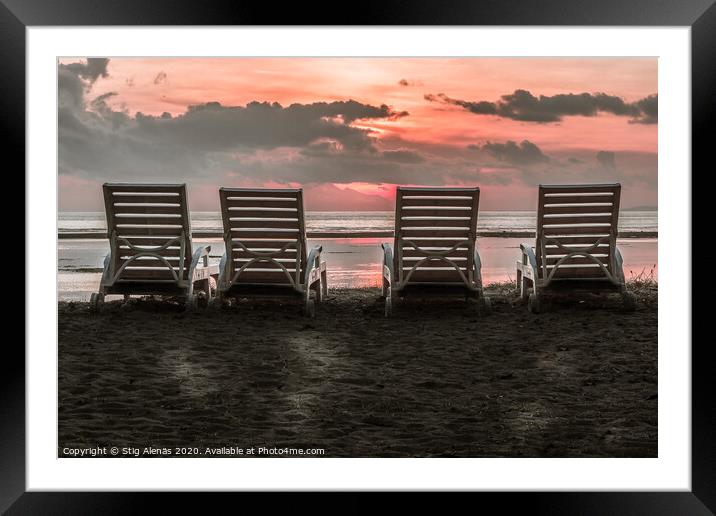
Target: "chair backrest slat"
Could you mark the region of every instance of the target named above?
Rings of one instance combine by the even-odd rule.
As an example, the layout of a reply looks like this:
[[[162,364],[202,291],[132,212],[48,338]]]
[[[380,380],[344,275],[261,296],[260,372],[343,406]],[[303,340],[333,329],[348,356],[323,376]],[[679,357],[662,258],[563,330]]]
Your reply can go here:
[[[229,275],[232,283],[243,284],[268,284],[291,285],[297,280],[302,282],[306,259],[306,237],[303,204],[302,189],[270,189],[220,188],[220,197]]]
[[[147,184],[105,183],[103,187],[108,233],[112,256],[112,271],[116,281],[155,281],[186,280],[192,256],[191,232],[188,208],[186,184]]]
[[[398,187],[396,195],[396,219],[394,249],[394,269],[399,283],[462,283],[474,281],[474,257],[477,217],[479,202],[479,188],[444,188]]]
[[[618,233],[618,222],[621,184],[588,184],[586,185],[540,185],[538,201],[536,256],[542,278],[563,279],[578,279],[607,277],[614,273],[616,241]]]

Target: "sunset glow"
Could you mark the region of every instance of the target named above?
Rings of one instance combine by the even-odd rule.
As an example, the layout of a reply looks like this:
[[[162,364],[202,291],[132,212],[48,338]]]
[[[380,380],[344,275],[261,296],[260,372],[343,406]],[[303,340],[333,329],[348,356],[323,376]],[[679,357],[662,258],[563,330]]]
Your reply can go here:
[[[623,207],[657,205],[657,60],[653,58],[190,58],[111,58],[107,61],[66,58],[59,62],[59,185],[61,210],[102,210],[100,184],[106,181],[188,182],[192,209],[217,210],[219,186],[304,187],[308,211],[392,210],[396,184],[481,186],[481,208],[491,210],[534,209],[537,183],[617,181],[623,184]]]

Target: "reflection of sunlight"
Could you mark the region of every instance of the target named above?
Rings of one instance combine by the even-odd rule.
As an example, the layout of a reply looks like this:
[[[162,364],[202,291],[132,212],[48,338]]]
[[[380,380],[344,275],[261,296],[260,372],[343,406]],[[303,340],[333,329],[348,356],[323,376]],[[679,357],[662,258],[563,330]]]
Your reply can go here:
[[[484,166],[479,168],[480,173],[486,173],[490,174],[497,173],[508,173],[506,172],[514,173],[519,172],[518,169],[511,167],[494,167]]]
[[[374,137],[379,137],[386,132],[385,130],[369,124],[360,124],[352,123],[351,127],[370,131],[371,135]]]
[[[382,272],[379,264],[359,264],[359,269],[341,269],[335,268],[329,271],[328,278],[329,288],[369,288],[380,287],[382,282]],[[502,269],[487,269],[483,268],[482,273],[483,285],[488,286],[494,283],[515,282],[515,272]]]
[[[386,242],[392,242],[392,238],[374,238],[359,237],[355,238],[347,238],[323,239],[323,241],[327,241],[335,243],[337,245],[343,244],[347,246],[376,246],[380,247],[380,244]]]
[[[392,237],[368,238],[352,238],[310,239],[308,245],[323,245],[323,256],[327,261],[328,288],[371,288],[380,287],[383,255],[380,243],[393,243]],[[58,260],[59,268],[57,277],[60,300],[88,301],[91,293],[97,291],[101,275],[100,271],[107,244],[99,241],[67,240],[61,243]],[[483,283],[488,286],[497,282],[516,281],[515,261],[520,257],[519,244],[530,239],[514,238],[480,237],[477,242],[483,265],[482,272]],[[624,239],[618,243],[625,261],[624,272],[628,280],[658,280],[657,239]],[[215,263],[224,252],[224,243],[219,239],[197,239],[194,244],[204,243],[212,245],[211,260]],[[345,227],[350,223],[365,224],[362,219],[357,221],[337,221]],[[203,228],[210,226],[203,219],[196,224]],[[121,296],[110,296],[109,300],[121,299]]]
[[[344,269],[334,270],[329,276],[328,280],[330,288],[363,288],[378,287],[381,285],[382,277],[380,269],[374,266],[361,269]]]
[[[349,183],[333,183],[333,186],[341,190],[349,189],[367,195],[374,195],[389,199],[394,199],[396,186],[392,184],[378,183],[354,182]]]

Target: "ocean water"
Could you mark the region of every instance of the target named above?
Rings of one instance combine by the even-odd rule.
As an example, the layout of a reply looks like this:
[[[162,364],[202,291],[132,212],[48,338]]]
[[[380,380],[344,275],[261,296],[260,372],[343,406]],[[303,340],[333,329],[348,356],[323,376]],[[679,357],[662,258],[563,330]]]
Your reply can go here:
[[[306,212],[306,227],[310,231],[355,233],[357,231],[393,231],[395,213],[391,211],[379,212]],[[535,231],[536,211],[480,211],[478,219],[478,231]],[[94,232],[106,230],[105,214],[101,212],[60,212],[58,219],[58,232]],[[620,231],[645,231],[656,232],[658,228],[657,211],[621,211],[619,226]],[[191,212],[191,226],[193,231],[221,231],[223,226],[219,212]]]
[[[309,239],[309,245],[323,245],[323,253],[328,265],[328,281],[330,287],[368,287],[380,285],[382,256],[381,242],[390,242],[390,238],[332,238],[328,239]],[[61,300],[88,300],[91,293],[98,289],[103,260],[109,249],[108,241],[104,239],[58,239],[58,295]],[[478,247],[483,265],[482,273],[485,284],[515,279],[515,262],[520,256],[519,243],[530,242],[530,238],[513,238],[483,237],[478,239]],[[394,218],[393,212],[374,212],[352,213],[341,212],[319,213],[307,213],[308,230],[353,233],[360,231],[392,231]],[[657,243],[657,238],[632,239],[619,239],[618,244],[625,261],[625,273],[628,278],[644,272],[658,274]],[[535,212],[481,212],[479,229],[499,231],[534,231]],[[60,213],[59,220],[59,232],[93,232],[105,229],[104,213]],[[621,231],[657,231],[657,212],[623,212],[620,216]],[[221,230],[221,221],[217,213],[193,212],[191,228],[195,231]],[[196,238],[194,245],[211,244],[211,262],[218,262],[224,251],[224,242],[219,238]]]

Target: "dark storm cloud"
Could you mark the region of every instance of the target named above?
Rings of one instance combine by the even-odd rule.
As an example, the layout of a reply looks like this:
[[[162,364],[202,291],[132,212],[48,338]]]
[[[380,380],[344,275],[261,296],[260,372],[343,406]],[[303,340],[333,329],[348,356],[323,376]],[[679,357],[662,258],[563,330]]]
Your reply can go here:
[[[640,100],[635,103],[639,110],[640,110],[641,116],[632,120],[633,123],[654,124],[658,122],[658,95],[654,94]]]
[[[532,142],[525,140],[519,143],[510,140],[498,143],[490,142],[483,145],[469,144],[466,149],[473,157],[473,163],[479,167],[497,168],[505,169],[498,174],[491,174],[499,185],[498,179],[518,182],[522,184],[535,186],[542,183],[620,182],[627,185],[640,183],[651,187],[655,179],[657,154],[648,153],[620,152],[618,158],[615,152],[604,150],[595,153],[586,149],[576,150],[564,150],[553,155],[548,155]]]
[[[154,84],[157,85],[161,84],[161,83],[166,81],[167,77],[167,75],[164,71],[160,71],[155,77],[153,81]]]
[[[59,65],[60,68],[67,70],[81,78],[93,83],[100,77],[107,77],[108,75],[107,67],[109,62],[109,58],[88,58],[85,63],[80,62],[63,65]]]
[[[110,60],[106,58],[89,58],[84,62],[80,62],[58,65],[58,86],[60,107],[65,106],[73,106],[78,108],[83,105],[84,95],[91,87],[98,78],[108,76],[107,66]]]
[[[186,112],[174,117],[164,115],[159,117],[137,113],[133,126],[129,130],[133,135],[161,142],[168,142],[191,146],[205,150],[226,150],[234,148],[255,148],[304,147],[321,138],[338,141],[345,148],[356,150],[372,150],[373,141],[368,130],[348,125],[359,119],[391,119],[405,115],[393,111],[386,105],[378,107],[359,103],[351,100],[327,103],[295,104],[285,107],[278,103],[252,102],[244,106],[224,106],[217,102],[189,106]]]
[[[608,113],[618,116],[630,117],[632,122],[650,124],[658,122],[658,95],[653,95],[629,104],[620,97],[601,93],[559,94],[552,96],[536,96],[526,90],[519,89],[510,94],[504,95],[497,102],[483,101],[468,101],[450,98],[443,93],[423,95],[426,101],[459,106],[474,114],[493,115],[514,120],[541,123],[558,122],[565,116],[580,116],[591,117],[601,113]]]
[[[68,107],[72,107],[78,109],[83,106],[84,98],[84,93],[87,83],[76,74],[60,65],[58,69],[58,96],[59,108]]]
[[[483,101],[477,102],[471,102],[449,98],[446,94],[440,93],[436,95],[432,94],[425,94],[424,99],[430,102],[440,102],[448,104],[460,106],[473,113],[478,114],[498,114],[495,103]]]
[[[494,143],[488,142],[479,149],[486,152],[501,161],[516,165],[525,165],[527,166],[549,162],[549,157],[543,153],[539,147],[528,140],[524,140],[519,144],[514,141],[509,140],[504,143]]]
[[[209,102],[188,107],[184,113],[174,116],[168,113],[157,116],[138,113],[131,117],[128,112],[114,108],[108,103],[118,94],[110,92],[91,98],[92,81],[106,74],[106,62],[101,68],[95,63],[74,63],[59,67],[59,157],[61,173],[74,173],[95,178],[188,177],[232,170],[241,162],[248,168],[251,160],[240,161],[237,157],[277,150],[279,156],[288,155],[284,170],[296,170],[296,156],[302,156],[314,167],[319,160],[327,163],[322,172],[340,178],[344,172],[334,164],[340,157],[346,167],[346,173],[357,172],[379,160],[386,162],[386,172],[399,169],[403,164],[420,162],[420,156],[409,151],[396,151],[385,156],[377,150],[370,130],[351,125],[358,120],[394,120],[407,116],[407,112],[394,110],[386,105],[373,106],[352,100],[283,106],[277,103],[251,102],[244,106],[224,106],[217,102]],[[266,171],[264,180],[273,179],[274,174]],[[280,149],[295,149],[292,155]]]

